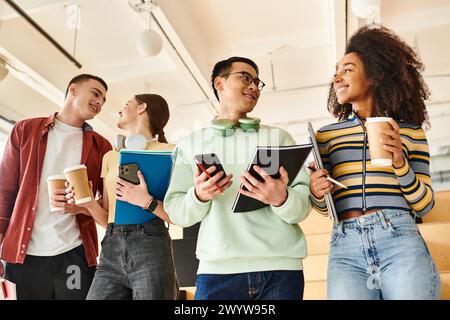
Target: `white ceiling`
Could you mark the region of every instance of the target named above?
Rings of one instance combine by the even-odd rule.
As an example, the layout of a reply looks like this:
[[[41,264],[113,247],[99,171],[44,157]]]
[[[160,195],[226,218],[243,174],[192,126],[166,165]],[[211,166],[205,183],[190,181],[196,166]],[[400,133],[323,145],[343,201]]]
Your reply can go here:
[[[267,85],[253,114],[262,118],[265,123],[275,124],[285,128],[301,143],[306,137],[306,121],[312,121],[316,128],[333,120],[326,110],[328,86],[336,62],[342,54],[346,38],[363,22],[351,14],[349,0],[346,8],[346,0],[284,0],[280,1],[258,0],[157,0],[158,8],[152,12],[158,23],[152,22],[152,28],[164,35],[164,50],[154,58],[140,57],[135,45],[136,37],[148,26],[148,15],[133,11],[125,0],[15,0],[18,4],[48,33],[83,65],[82,70],[78,68],[4,2],[0,2],[0,55],[5,56],[10,63],[24,68],[54,89],[52,99],[46,97],[46,89],[23,82],[20,72],[13,72],[0,83],[0,115],[16,121],[31,116],[43,116],[57,110],[68,80],[78,73],[86,72],[102,76],[110,86],[104,111],[93,121],[93,125],[110,140],[118,133],[113,116],[135,93],[150,92],[159,93],[167,99],[171,108],[171,117],[166,132],[170,142],[176,142],[183,134],[206,125],[214,115],[215,100],[209,85],[210,72],[215,62],[233,55],[247,56],[255,60],[260,68],[260,77]],[[450,118],[450,0],[383,0],[381,15],[382,23],[394,29],[409,43],[416,46],[426,66],[425,74],[432,93],[429,108],[432,127],[428,134],[433,154],[450,143],[450,132],[447,128]],[[66,5],[77,4],[81,7],[81,27],[78,31],[74,52],[75,32],[66,28]]]

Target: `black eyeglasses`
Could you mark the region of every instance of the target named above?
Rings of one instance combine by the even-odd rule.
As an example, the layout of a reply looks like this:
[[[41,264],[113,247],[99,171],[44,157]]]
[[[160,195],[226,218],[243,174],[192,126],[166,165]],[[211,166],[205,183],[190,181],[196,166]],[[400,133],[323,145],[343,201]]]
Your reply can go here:
[[[260,92],[264,88],[265,84],[265,83],[258,78],[257,77],[253,78],[250,74],[244,71],[239,71],[241,72],[233,72],[221,75],[223,77],[225,77],[232,74],[240,74],[241,76],[241,78],[244,83],[244,84],[249,85],[253,82],[256,86]]]

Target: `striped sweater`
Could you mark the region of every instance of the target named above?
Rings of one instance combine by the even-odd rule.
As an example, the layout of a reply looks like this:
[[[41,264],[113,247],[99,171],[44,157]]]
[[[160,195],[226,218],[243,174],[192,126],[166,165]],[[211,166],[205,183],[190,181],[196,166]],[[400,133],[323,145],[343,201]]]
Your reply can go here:
[[[423,216],[431,210],[434,204],[434,193],[431,186],[431,180],[429,170],[429,150],[424,130],[419,126],[403,123],[399,123],[405,163],[403,167],[396,169],[392,167],[371,167],[368,142],[365,128],[357,116],[353,113],[347,120],[326,126],[320,129],[316,134],[320,152],[324,166],[332,177],[346,185],[348,189],[333,185],[332,194],[338,215],[351,210],[396,209],[415,212],[416,216]],[[328,212],[324,201],[311,196],[312,204],[315,209],[322,213]]]

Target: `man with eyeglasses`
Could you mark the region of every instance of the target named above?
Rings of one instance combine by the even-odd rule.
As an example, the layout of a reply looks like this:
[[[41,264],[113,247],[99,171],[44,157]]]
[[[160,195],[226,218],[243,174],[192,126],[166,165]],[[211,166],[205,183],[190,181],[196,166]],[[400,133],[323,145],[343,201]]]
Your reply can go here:
[[[218,114],[215,121],[229,121],[235,124],[231,134],[217,134],[216,128],[211,126],[195,132],[178,143],[177,156],[169,188],[163,204],[173,223],[185,227],[201,222],[197,244],[196,254],[199,261],[197,276],[195,299],[228,299],[237,300],[282,299],[302,299],[304,284],[302,260],[306,255],[306,242],[298,223],[307,217],[310,210],[309,189],[309,178],[303,168],[289,187],[287,173],[281,166],[279,179],[274,179],[260,168],[254,167],[264,181],[257,180],[246,170],[256,146],[279,146],[296,144],[293,139],[285,130],[265,125],[246,131],[237,124],[255,108],[264,84],[258,77],[258,67],[252,60],[241,57],[233,57],[216,63],[211,76],[212,87],[219,102]],[[269,206],[258,210],[242,213],[232,213],[232,205],[238,192],[262,201]],[[194,155],[215,153],[220,160],[226,173],[222,171],[209,178],[215,170],[215,165],[206,170],[208,174],[201,172],[193,161]],[[240,189],[241,182],[248,190]],[[239,177],[233,185],[233,177]]]

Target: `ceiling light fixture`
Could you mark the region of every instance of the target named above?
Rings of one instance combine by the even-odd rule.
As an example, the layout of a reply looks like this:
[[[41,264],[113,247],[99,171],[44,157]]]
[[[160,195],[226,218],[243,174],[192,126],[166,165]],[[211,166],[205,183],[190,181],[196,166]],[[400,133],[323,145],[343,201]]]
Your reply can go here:
[[[66,19],[66,27],[71,31],[80,29],[80,12],[81,10],[79,5],[72,5],[74,4],[65,6],[67,16]]]
[[[381,7],[381,0],[351,0],[351,8],[353,12],[357,17],[362,19],[366,19],[368,25],[375,24],[379,24],[381,21],[380,9]]]
[[[137,48],[141,55],[151,57],[155,56],[160,53],[163,43],[161,36],[155,31],[151,29],[152,11],[156,6],[155,1],[151,0],[138,0],[140,1],[132,0],[128,0],[129,4],[131,8],[135,11],[140,13],[143,12],[149,14],[149,24],[148,29],[144,31],[138,36],[136,44]]]
[[[269,52],[268,53],[270,57],[270,64],[272,80],[272,91],[276,91],[277,89],[277,87],[275,81],[275,73],[273,61],[273,54],[278,52],[288,47],[288,46],[289,45],[285,44],[280,47]]]
[[[79,68],[81,69],[82,65],[69,53],[49,34],[38,24],[19,6],[12,0],[3,0],[14,10],[29,23],[43,36],[48,40],[67,58],[72,62]]]
[[[77,45],[78,31],[80,28],[80,16],[81,10],[79,5],[67,5],[66,7],[65,5],[67,15],[66,22],[66,26],[70,31],[74,31],[73,52],[72,54],[75,58]]]

